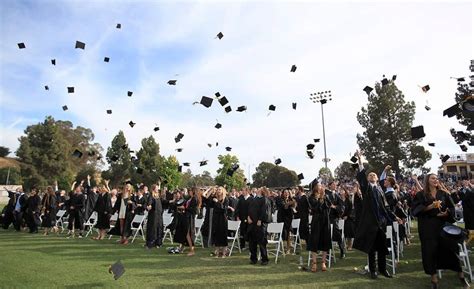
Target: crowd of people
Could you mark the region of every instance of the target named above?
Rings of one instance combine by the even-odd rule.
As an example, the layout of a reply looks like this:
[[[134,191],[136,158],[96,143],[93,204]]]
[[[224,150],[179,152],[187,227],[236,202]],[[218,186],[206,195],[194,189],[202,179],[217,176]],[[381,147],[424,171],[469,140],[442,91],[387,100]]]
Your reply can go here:
[[[379,175],[373,172],[367,173],[362,165],[361,156],[358,152],[359,166],[356,179],[348,181],[330,181],[313,180],[307,190],[300,186],[293,188],[276,189],[247,187],[240,190],[231,190],[218,186],[199,188],[180,189],[169,191],[158,182],[149,188],[146,184],[134,185],[128,181],[122,187],[111,189],[107,180],[96,186],[91,186],[91,178],[72,184],[69,193],[59,189],[57,183],[47,187],[43,193],[34,187],[28,194],[20,188],[15,192],[9,191],[9,201],[2,211],[1,218],[2,227],[7,230],[11,225],[18,231],[28,228],[30,233],[38,233],[38,228],[42,226],[45,235],[57,232],[57,212],[65,209],[68,222],[68,238],[84,238],[84,225],[95,211],[97,215],[95,226],[98,235],[92,238],[99,241],[110,235],[118,235],[120,244],[127,245],[132,234],[132,221],[137,214],[146,217],[145,244],[146,249],[159,248],[163,245],[165,230],[171,230],[173,239],[179,246],[173,253],[185,253],[192,257],[195,253],[195,219],[203,219],[200,232],[202,245],[213,248],[213,254],[218,258],[228,257],[229,220],[240,221],[240,247],[249,250],[251,264],[257,264],[259,251],[261,265],[267,265],[269,261],[267,250],[267,225],[273,222],[283,223],[282,238],[285,244],[284,249],[289,254],[294,245],[292,219],[300,219],[299,235],[311,258],[310,272],[327,271],[327,255],[334,242],[338,244],[341,259],[346,258],[346,251],[356,249],[368,254],[369,276],[374,279],[380,274],[388,278],[392,278],[386,267],[387,244],[386,227],[398,221],[400,242],[410,246],[410,238],[405,225],[410,216],[417,218],[424,272],[431,276],[432,287],[437,289],[438,281],[436,273],[438,269],[450,269],[457,272],[464,287],[469,287],[456,254],[458,249],[448,245],[442,241],[441,233],[446,223],[454,223],[456,218],[463,218],[466,230],[472,230],[468,241],[472,240],[474,227],[474,197],[473,180],[464,180],[455,184],[445,184],[434,174],[426,175],[422,184],[417,176],[401,181],[393,177],[390,165]],[[164,212],[173,216],[173,221],[165,227],[163,220]],[[340,220],[344,220],[344,228],[340,228]],[[318,267],[318,257],[321,263]]]

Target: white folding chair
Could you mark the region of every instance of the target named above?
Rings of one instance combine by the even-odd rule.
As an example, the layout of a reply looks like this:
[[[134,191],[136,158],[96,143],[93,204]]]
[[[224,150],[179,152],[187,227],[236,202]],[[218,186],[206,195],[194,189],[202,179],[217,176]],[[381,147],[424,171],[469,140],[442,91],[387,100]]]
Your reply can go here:
[[[400,256],[402,255],[403,247],[403,241],[400,240],[400,230],[398,222],[393,222],[393,229],[395,233],[394,239],[396,240],[397,248],[396,253],[396,257],[398,263],[400,260]]]
[[[393,230],[392,226],[387,226],[386,229],[386,239],[389,240],[388,250],[389,252],[389,257],[385,260],[387,260],[387,265],[392,268],[392,274],[395,275],[396,273],[396,255],[393,243]]]
[[[326,260],[328,263],[328,268],[331,268],[332,262],[333,260],[335,264],[336,262],[336,260],[333,248],[334,246],[334,242],[332,241],[333,231],[333,224],[330,225],[331,243],[331,248],[330,248],[326,258]],[[310,266],[311,262],[311,252],[309,252],[308,257],[308,267]]]
[[[345,242],[345,233],[344,229],[345,221],[344,219],[339,219],[338,222],[338,227],[341,231],[341,238],[343,247],[344,249],[346,245]],[[337,247],[338,249],[338,246],[336,246]],[[337,241],[336,244],[337,245]],[[334,249],[334,246],[333,247]]]
[[[137,234],[140,232],[144,241],[145,241],[145,236],[143,228],[143,223],[144,225],[147,215],[148,214],[143,214],[145,215],[135,215],[131,223],[131,228],[133,236],[131,243],[133,243],[135,239]]]
[[[240,241],[240,236],[239,232],[241,221],[235,221],[229,220],[228,223],[228,232],[234,232],[233,236],[227,236],[228,241],[232,241],[232,244],[229,252],[229,256],[231,256],[236,240],[237,242],[239,251],[241,254]]]
[[[64,225],[63,218],[66,212],[66,210],[59,210],[56,215],[56,220],[55,227],[61,227],[61,232],[65,231],[64,230]]]
[[[301,219],[293,219],[291,225],[292,229],[290,233],[290,240],[292,240],[293,244],[293,251],[294,255],[296,253],[296,249],[299,244],[300,248],[300,251],[302,251],[302,247],[301,242],[299,230],[300,224]],[[296,230],[296,234],[293,234],[293,230]]]
[[[275,255],[275,263],[277,263],[279,254],[280,254],[280,251],[284,257],[285,255],[283,248],[283,244],[282,235],[284,223],[269,223],[267,228],[267,232],[269,235],[268,242],[269,246],[271,244],[275,245],[276,249],[275,250],[266,248],[269,255],[270,254]]]
[[[201,231],[201,230],[204,220],[204,219],[195,218],[195,239],[194,241],[195,245],[201,245],[203,249],[204,247],[203,241],[203,237]]]
[[[169,239],[171,243],[172,245],[173,243],[173,237],[170,229],[167,228],[167,226],[171,224],[173,220],[173,218],[171,215],[167,214],[165,215],[164,213],[163,218],[163,225],[165,229],[165,232],[163,237],[163,241],[166,240],[167,235]]]
[[[115,214],[111,216],[110,221],[110,227],[109,232],[117,225],[118,217],[118,213],[116,212],[117,213],[113,213]],[[113,237],[112,236],[110,233],[108,238],[109,240]]]
[[[473,282],[473,274],[470,262],[469,256],[469,252],[466,245],[466,242],[461,243],[463,244],[459,244],[459,252],[458,256],[462,263],[462,266],[463,272],[469,276],[471,282]]]
[[[96,211],[94,211],[89,218],[85,224],[84,222],[84,230],[87,230],[87,232],[85,236],[86,237],[91,233],[94,228],[94,227],[97,223],[97,221],[98,215]]]
[[[276,223],[277,222],[277,218],[278,210],[274,210],[276,211],[272,214],[272,222]]]

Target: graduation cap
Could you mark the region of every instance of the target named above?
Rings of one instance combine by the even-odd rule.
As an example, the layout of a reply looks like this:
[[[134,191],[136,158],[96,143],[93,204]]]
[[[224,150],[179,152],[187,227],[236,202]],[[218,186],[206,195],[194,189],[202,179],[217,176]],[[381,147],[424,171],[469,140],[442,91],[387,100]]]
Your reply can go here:
[[[46,89],[44,90],[49,90],[49,87],[47,86],[43,87]]]
[[[243,112],[247,110],[247,107],[245,106],[239,106],[236,111],[239,112]]]
[[[132,120],[131,122],[130,120],[129,125],[132,129],[134,127],[136,123],[135,124]]]
[[[226,174],[231,177],[232,177],[234,173],[238,170],[239,166],[240,165],[235,164],[233,165],[232,166],[232,167],[227,170]]]
[[[123,144],[121,148],[124,150],[128,149],[128,145],[126,144],[124,144],[124,146]]]
[[[207,108],[211,107],[212,103],[213,103],[213,99],[205,96],[202,96],[200,103],[201,104]]]
[[[276,110],[276,106],[274,105],[270,105],[268,109],[271,111],[275,111]]]
[[[352,169],[357,170],[357,168],[360,166],[356,163],[352,164],[351,165]]]
[[[232,111],[232,110],[231,106],[227,106],[226,108],[225,106],[225,112],[228,113]]]
[[[296,110],[297,104],[298,103],[292,103],[292,107],[295,111]]]
[[[177,148],[176,151],[178,152],[182,152],[183,150],[183,148]]]
[[[204,166],[208,164],[206,163],[209,161],[206,160],[198,162],[200,163],[200,166]]]
[[[23,49],[26,48],[25,44],[23,43],[19,43],[17,44],[19,48],[19,49]]]
[[[281,164],[281,159],[279,158],[274,161],[275,165],[277,165]]]
[[[215,145],[217,147],[219,143],[217,141]]]
[[[215,95],[218,99],[221,95],[219,92],[216,92]]]
[[[209,143],[207,144],[209,148],[213,147],[211,146],[213,145]]]
[[[387,78],[383,78],[381,82],[382,84],[382,86],[384,86],[388,84],[389,82]]]
[[[221,97],[223,98],[219,98],[219,100],[218,100],[222,107],[223,106],[224,106],[229,103],[226,97]]]
[[[169,85],[176,85],[177,81],[178,80],[170,80],[166,83]]]
[[[465,78],[463,77],[458,78],[454,77],[452,77],[450,78],[455,79],[459,82],[464,82],[465,80]]]
[[[314,149],[315,145],[313,144],[308,144],[307,146],[307,150],[310,150]]]
[[[314,139],[314,142],[317,143],[321,140],[319,139]]]
[[[220,32],[217,34],[217,39],[218,37],[220,41],[224,36],[222,32]]]
[[[120,261],[117,261],[117,262],[110,266],[109,269],[109,273],[114,275],[114,279],[116,280],[120,278],[125,272],[125,269],[123,265]],[[131,182],[130,183],[131,185]]]
[[[55,59],[51,59],[51,61],[52,65],[56,65],[56,60]]]
[[[153,129],[155,132],[159,131],[160,128],[157,126]]]
[[[307,151],[307,154],[310,159],[313,159],[314,157],[314,153],[311,151]]]
[[[373,89],[374,88],[367,86],[362,90],[368,94],[366,95],[369,95],[371,91],[372,93]]]
[[[127,94],[130,98],[131,97],[133,93],[132,91],[128,91]]]
[[[180,172],[182,172],[182,167],[180,164],[178,167],[178,172],[182,173]]]
[[[184,136],[184,134],[180,133],[175,137],[175,142],[177,143],[181,141]]]
[[[434,147],[435,147],[435,143],[428,143],[429,146]]]
[[[297,68],[297,66],[296,65],[292,65],[291,70],[290,68],[290,72],[295,72]]]
[[[353,156],[352,156],[350,160],[351,160],[351,162],[355,163],[359,160],[358,159],[355,155]]]
[[[219,123],[218,123],[214,126],[217,130],[218,129],[222,128],[222,125]]]
[[[76,49],[83,49],[84,51],[85,47],[86,44],[82,42],[78,41],[76,41],[75,48]]]
[[[112,110],[111,109],[107,109],[109,110],[106,110],[107,115],[108,114],[112,114]]]
[[[104,57],[104,62],[109,62],[110,58],[108,57]]]
[[[117,29],[121,29],[121,25],[119,22],[116,26]]]
[[[397,77],[397,75],[393,75],[392,77],[392,81],[395,81]]]
[[[462,140],[460,141],[465,141],[469,139],[469,137],[465,132],[461,131],[457,131],[456,133],[457,137],[458,137]]]
[[[303,172],[302,174],[301,172],[298,176],[299,181],[300,180],[303,180],[304,178]]]
[[[441,160],[443,163],[450,159],[450,156],[449,155],[445,155],[443,156],[442,154],[441,159]]]
[[[67,111],[68,109],[67,105],[63,105],[65,106],[62,106],[63,111]]]
[[[77,149],[75,149],[72,155],[75,157],[80,158],[83,156],[83,153]]]
[[[227,146],[225,149],[227,149],[225,150],[229,152],[233,149],[232,148]]]
[[[412,140],[414,140],[422,138],[425,136],[424,129],[424,127],[422,126],[418,126],[416,127],[412,127],[411,130],[411,134]]]
[[[190,165],[190,163],[189,162],[185,162],[181,165],[189,167]]]
[[[426,86],[421,87],[422,91],[426,93],[426,92],[430,90],[430,86],[428,85],[424,85]]]
[[[112,161],[114,162],[119,160],[119,156],[118,155],[114,155],[110,158],[111,160]]]
[[[464,145],[460,145],[460,147],[463,152],[467,152],[468,148]]]
[[[74,87],[67,87],[68,94],[69,93],[74,93],[75,90]]]
[[[425,105],[425,109],[428,111],[432,110],[431,109],[428,105]]]
[[[443,116],[448,116],[449,118],[454,116],[461,112],[462,112],[462,110],[459,105],[460,104],[454,104],[454,105],[443,111]]]

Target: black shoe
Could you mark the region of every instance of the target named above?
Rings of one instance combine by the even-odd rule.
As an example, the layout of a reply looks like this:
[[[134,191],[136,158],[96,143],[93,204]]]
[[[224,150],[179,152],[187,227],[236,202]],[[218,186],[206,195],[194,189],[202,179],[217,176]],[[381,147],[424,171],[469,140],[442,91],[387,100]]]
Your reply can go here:
[[[382,271],[379,273],[387,278],[393,278],[393,276],[386,270]]]
[[[252,260],[251,259],[250,264],[253,265],[257,264],[257,261]]]
[[[269,262],[267,261],[263,261],[262,260],[261,265],[264,266],[268,265]]]
[[[377,273],[375,272],[370,272],[370,278],[373,279],[377,279],[378,277],[377,278]]]

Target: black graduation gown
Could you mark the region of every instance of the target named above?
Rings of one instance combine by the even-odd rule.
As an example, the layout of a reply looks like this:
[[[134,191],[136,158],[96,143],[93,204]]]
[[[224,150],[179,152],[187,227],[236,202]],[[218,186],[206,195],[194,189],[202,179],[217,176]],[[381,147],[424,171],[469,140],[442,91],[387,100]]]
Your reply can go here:
[[[331,247],[331,241],[330,220],[329,216],[331,203],[326,195],[322,202],[315,197],[311,195],[308,200],[312,215],[311,229],[309,237],[307,241],[307,250],[313,252],[323,251],[328,252]]]
[[[162,206],[161,199],[156,199],[151,196],[148,200],[148,205],[152,206],[148,212],[146,230],[146,242],[148,247],[150,248],[154,246],[161,246],[163,238],[163,216],[162,218],[163,211]]]
[[[69,219],[68,230],[72,230],[73,226],[73,224],[75,229],[83,230],[84,218],[84,212],[85,202],[86,204],[85,196],[81,193],[78,194],[72,193],[70,199],[69,198],[67,207],[69,211]],[[73,205],[74,209],[69,208]]]
[[[282,239],[284,240],[288,240],[290,232],[291,232],[291,225],[293,218],[293,211],[291,206],[287,206],[285,209],[285,206],[289,200],[291,200],[292,199],[285,200],[281,197],[277,197],[275,200],[276,206],[278,211],[277,212],[277,221],[278,223],[282,222],[284,223],[282,235]]]
[[[331,224],[333,225],[333,233],[332,238],[334,241],[341,242],[342,240],[342,228],[339,228],[339,224],[338,220],[342,215],[344,211],[344,205],[342,200],[338,194],[329,190],[325,190],[325,193],[327,197],[331,204],[337,206],[334,208],[330,208],[330,216],[329,214]]]
[[[306,194],[302,194],[301,196],[297,197],[297,206],[298,214],[300,218],[300,223],[299,230],[300,238],[304,240],[307,240],[309,233],[309,203],[308,198]]]
[[[342,215],[342,217],[347,217],[344,222],[344,232],[345,238],[353,238],[355,237],[354,226],[354,219],[353,206],[350,198],[347,198],[343,201],[344,205],[344,211]]]
[[[131,227],[131,223],[134,217],[134,213],[131,212],[135,209],[135,205],[132,201],[131,204],[128,204],[128,201],[132,199],[130,197],[128,198],[124,198],[124,204],[126,208],[125,211],[125,220],[123,230],[121,230],[120,222],[119,218],[116,224],[112,230],[110,230],[109,234],[121,236],[128,237],[130,236],[132,232]],[[116,211],[119,215],[120,212],[122,196],[120,194],[117,198],[113,211],[115,213]]]
[[[239,218],[241,222],[240,229],[240,233],[241,237],[245,240],[247,240],[247,233],[248,223],[247,216],[248,218],[249,205],[254,196],[250,195],[248,196],[246,200],[242,194],[240,197],[239,195],[238,202],[236,207],[235,216]]]
[[[141,198],[137,195],[133,197],[133,200],[135,204],[135,209],[134,211],[135,215],[144,215],[148,201],[148,199],[143,195]]]
[[[90,186],[86,186],[86,193],[84,196],[86,200],[84,209],[84,213],[83,218],[84,218],[84,222],[87,222],[89,218],[93,212],[98,198],[98,193],[93,192],[91,187]]]
[[[434,209],[424,212],[424,209],[431,204],[434,200],[426,197],[423,191],[418,192],[413,200],[412,209],[412,213],[418,220],[418,231],[421,244],[423,268],[426,274],[431,275],[436,274],[438,269],[449,269],[457,272],[461,272],[461,265],[456,253],[458,253],[458,247],[456,243],[454,247],[441,236],[442,227],[447,222],[454,223],[454,203],[449,195],[442,191],[438,190],[436,194],[436,200],[442,201],[442,210],[448,209],[450,214],[446,217],[438,217],[439,209]]]
[[[360,222],[363,206],[362,197],[357,194],[355,194],[354,197],[354,210],[353,208],[354,214],[354,229],[357,229]]]
[[[97,221],[97,225],[96,223],[95,228],[100,229],[109,229],[110,227],[110,219],[112,211],[112,207],[110,198],[110,194],[107,192],[103,194],[98,194],[98,197],[95,206],[94,210],[96,211],[98,216]]]
[[[227,214],[229,199],[226,197],[223,202],[214,202],[213,206],[212,233],[212,244],[217,247],[224,247],[228,245],[228,239],[227,241],[228,233],[228,223]]]
[[[209,233],[211,229],[212,230],[211,217],[211,215],[213,211],[213,207],[212,202],[213,204],[212,198],[208,198],[202,197],[202,205],[206,208],[206,212],[204,216],[204,220],[201,228],[201,232],[202,236],[206,239],[208,239],[209,235],[213,235]],[[209,240],[209,243],[212,244],[212,240]]]
[[[177,210],[175,217],[177,221],[176,226],[175,234],[173,240],[173,241],[183,245],[189,245],[186,238],[187,234],[189,233],[191,238],[192,244],[194,247],[195,229],[195,217],[197,213],[197,200],[196,196],[192,197],[192,198],[185,202],[185,208],[184,212]]]
[[[39,206],[41,202],[41,198],[36,194],[36,195],[28,197],[26,204],[27,222],[30,229],[30,232],[35,232],[37,231],[37,227],[41,224],[39,216],[40,214]]]
[[[42,209],[43,211],[42,222],[41,226],[45,228],[50,228],[55,226],[56,222],[56,210],[57,206],[56,197],[55,195],[50,195],[46,194],[43,199],[42,202]]]
[[[14,210],[16,202],[16,198],[17,196],[16,192],[10,191],[8,191],[8,194],[9,200],[7,204],[3,209],[1,215],[1,219],[0,223],[1,223],[3,228],[7,230],[10,225],[10,224],[14,223]]]
[[[465,228],[469,230],[474,230],[474,190],[470,189],[464,189],[462,193],[460,195],[462,201],[463,213],[463,217],[465,224]]]
[[[229,220],[236,220],[236,216],[235,211],[237,206],[238,200],[238,199],[234,197],[230,197],[229,199],[228,197],[228,210],[227,215]],[[233,208],[234,210],[233,212],[230,208]]]
[[[357,178],[361,188],[362,196],[362,207],[360,213],[360,221],[356,228],[355,237],[353,248],[369,254],[376,245],[376,239],[379,229],[384,236],[386,233],[386,228],[387,224],[391,224],[395,217],[390,211],[383,192],[369,184],[364,169],[358,173]],[[388,250],[387,246],[383,246],[384,250],[378,251],[388,255]],[[374,205],[375,200],[374,197],[377,197],[378,208]]]

